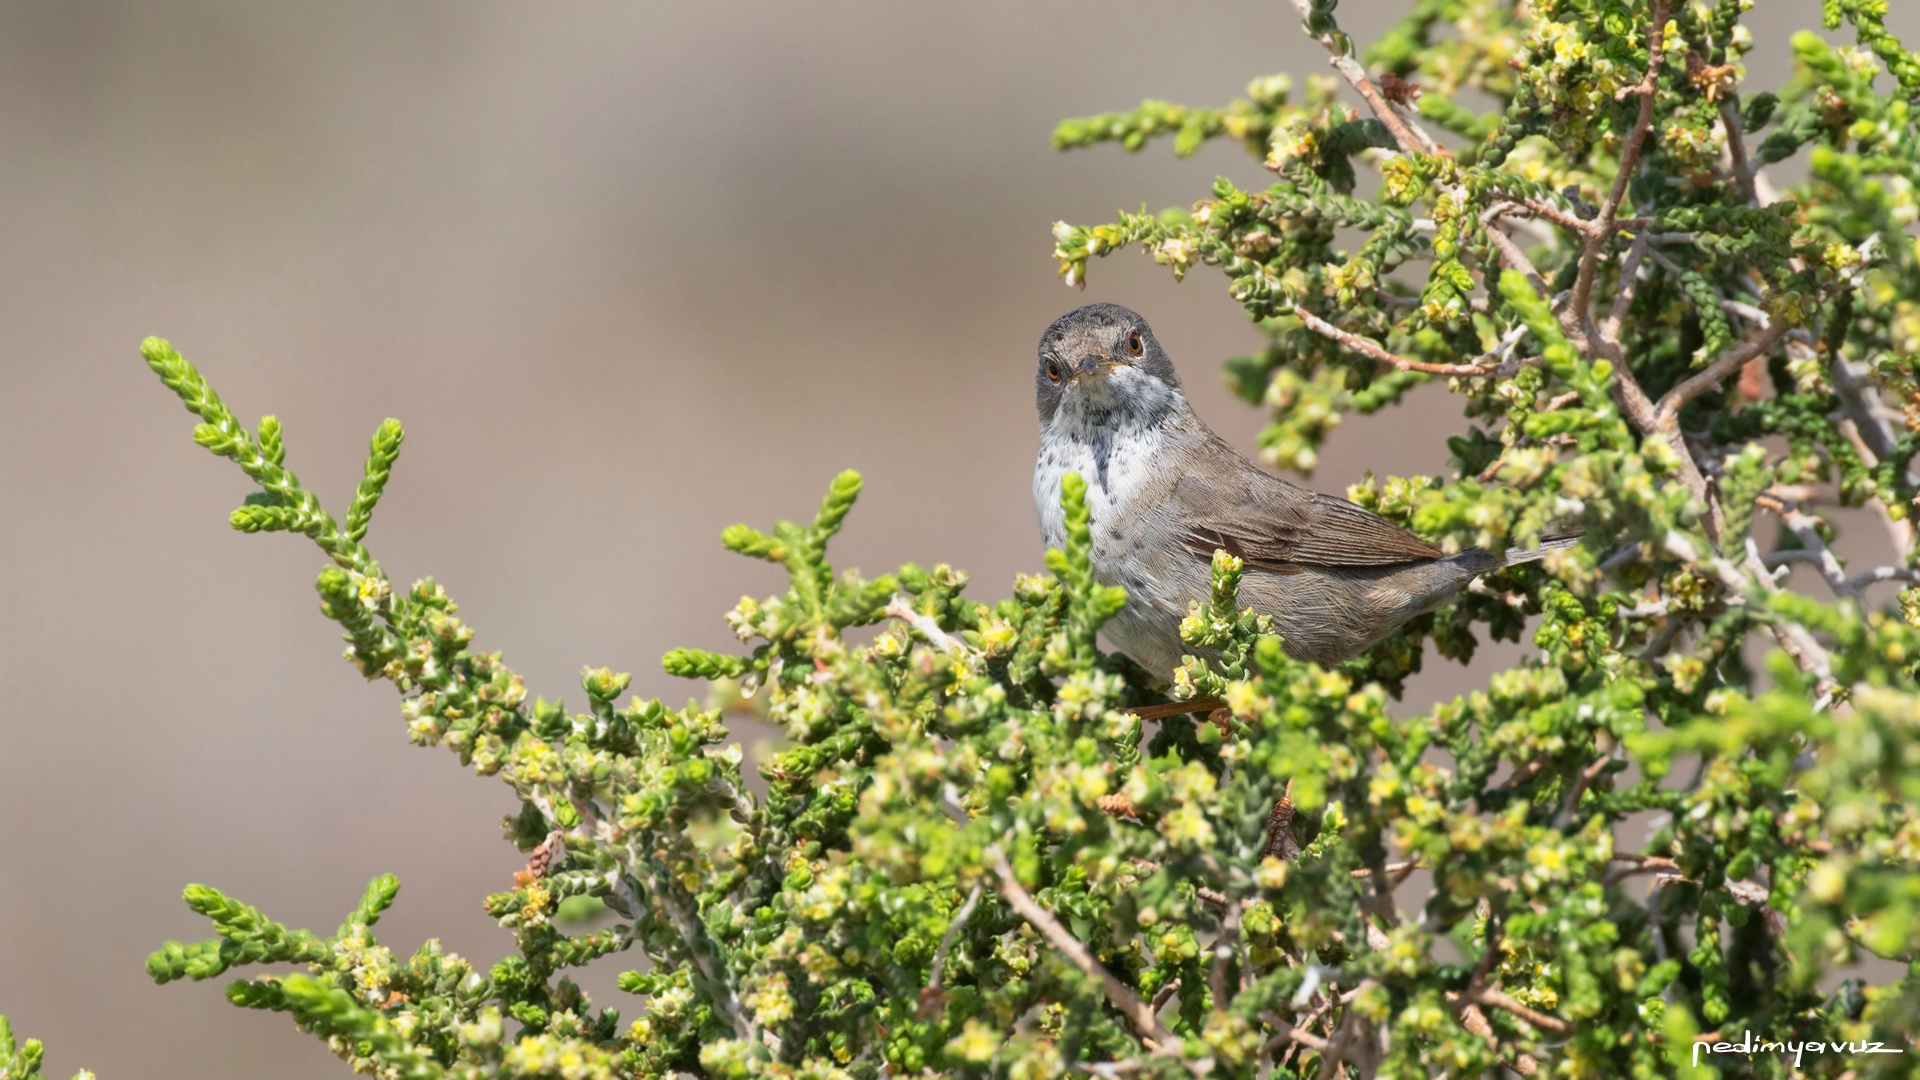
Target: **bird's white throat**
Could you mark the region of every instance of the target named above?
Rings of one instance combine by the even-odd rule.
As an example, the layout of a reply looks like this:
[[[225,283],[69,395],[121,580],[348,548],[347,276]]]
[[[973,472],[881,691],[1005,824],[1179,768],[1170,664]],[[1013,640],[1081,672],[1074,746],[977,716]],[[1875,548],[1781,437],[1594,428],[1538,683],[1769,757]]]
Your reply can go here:
[[[1051,421],[1043,426],[1034,476],[1034,497],[1045,541],[1049,547],[1064,548],[1065,525],[1059,486],[1066,474],[1077,471],[1085,482],[1097,548],[1103,526],[1130,512],[1153,474],[1167,438],[1166,424],[1189,413],[1187,403],[1177,389],[1135,368],[1119,368],[1103,378],[1087,379],[1064,394]]]

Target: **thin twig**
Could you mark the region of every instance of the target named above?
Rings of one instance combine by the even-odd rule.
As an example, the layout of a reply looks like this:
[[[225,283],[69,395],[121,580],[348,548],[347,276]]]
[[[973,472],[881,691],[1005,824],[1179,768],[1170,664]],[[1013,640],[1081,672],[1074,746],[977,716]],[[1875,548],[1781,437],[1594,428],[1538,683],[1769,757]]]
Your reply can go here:
[[[1391,353],[1371,340],[1338,328],[1302,308],[1296,307],[1293,312],[1307,328],[1353,351],[1403,370],[1450,377],[1483,375],[1500,371],[1511,364],[1516,372],[1520,363],[1496,357],[1497,351],[1468,364],[1440,364],[1414,360]]]
[[[1747,539],[1743,562],[1747,575],[1719,554],[1703,559],[1689,539],[1675,531],[1669,531],[1663,541],[1665,549],[1683,561],[1709,570],[1732,596],[1732,602],[1746,603],[1749,586],[1757,586],[1762,594],[1778,593],[1780,588],[1766,567],[1751,536]],[[1803,671],[1815,677],[1819,695],[1815,709],[1823,709],[1840,690],[1832,675],[1831,658],[1805,627],[1795,621],[1777,617],[1769,617],[1766,624],[1776,640]]]
[[[1496,1054],[1500,1053],[1499,1040],[1485,1016],[1474,1003],[1463,1001],[1458,993],[1450,992],[1445,995],[1449,1003],[1455,1005],[1461,1024],[1471,1033],[1485,1039]],[[1535,1076],[1538,1070],[1538,1061],[1525,1052],[1517,1052],[1510,1062],[1502,1061],[1510,1068],[1524,1076]]]
[[[1086,975],[1099,981],[1109,1002],[1129,1020],[1142,1037],[1150,1039],[1160,1047],[1176,1047],[1173,1035],[1160,1023],[1151,1006],[1132,989],[1121,982],[1093,957],[1088,948],[1061,925],[1056,918],[1036,901],[1017,880],[1004,854],[995,846],[986,850],[987,860],[997,876],[998,890],[1008,904]]]
[[[1616,758],[1610,751],[1597,759],[1581,772],[1562,808],[1555,818],[1555,828],[1564,830],[1573,820],[1578,811],[1579,804],[1586,791]]]
[[[1473,1001],[1506,1011],[1539,1029],[1558,1036],[1572,1035],[1572,1024],[1557,1017],[1537,1011],[1513,999],[1498,988],[1482,987],[1472,997]]]
[[[1381,868],[1383,873],[1390,877],[1426,868],[1417,860],[1406,861],[1386,864]],[[1350,871],[1350,877],[1358,879],[1370,878],[1374,872],[1369,868],[1364,867]]]
[[[1600,328],[1600,336],[1608,342],[1617,343],[1625,316],[1637,291],[1640,264],[1651,250],[1651,235],[1642,231],[1632,242],[1620,266],[1618,290],[1610,310]]]
[[[940,1000],[945,961],[953,943],[974,912],[983,894],[983,887],[976,883],[962,906],[955,915],[940,941],[931,964],[928,984],[919,997],[923,1016]]]
[[[1263,1018],[1280,1031],[1261,1046],[1258,1056],[1263,1057],[1271,1054],[1290,1043],[1296,1043],[1322,1053],[1326,1052],[1328,1045],[1326,1040],[1305,1030],[1305,1024],[1299,1025],[1290,1024],[1273,1013],[1263,1013]]]
[[[1593,224],[1555,206],[1535,199],[1510,196],[1505,196],[1502,200],[1514,204],[1518,208],[1539,217],[1545,218],[1573,231],[1584,237],[1592,230]]]
[[[1497,227],[1499,219],[1514,207],[1511,203],[1497,202],[1482,212],[1479,220],[1481,228],[1498,253],[1504,266],[1522,274],[1540,297],[1552,301],[1551,288],[1529,259],[1506,233]]]
[[[1702,370],[1676,385],[1661,398],[1657,407],[1657,414],[1661,427],[1673,426],[1677,431],[1677,416],[1685,404],[1711,389],[1723,379],[1738,370],[1748,361],[1767,352],[1786,334],[1789,328],[1784,322],[1772,322],[1752,333],[1737,346],[1722,354]]]
[[[1361,64],[1348,55],[1338,39],[1330,32],[1313,35],[1330,53],[1330,63],[1366,102],[1372,112],[1387,128],[1402,151],[1411,155],[1431,154],[1437,145],[1430,137],[1416,137],[1410,127],[1410,123],[1394,110],[1370,80]],[[1312,17],[1311,0],[1292,0],[1304,22]]]
[[[971,651],[965,643],[944,631],[934,619],[913,609],[909,598],[903,594],[896,594],[884,610],[885,614],[907,623],[932,644],[946,652],[965,655]]]
[[[1225,706],[1224,699],[1207,697],[1148,706],[1133,707],[1123,711],[1145,720],[1162,719],[1167,717],[1197,713],[1208,713]]]
[[[1751,207],[1757,205],[1741,130],[1741,122],[1734,105],[1734,98],[1730,95],[1720,101],[1719,110],[1726,136],[1735,187]]]
[[[1622,96],[1636,94],[1641,96],[1639,112],[1622,148],[1618,171],[1610,190],[1602,202],[1578,264],[1570,306],[1576,317],[1584,323],[1588,318],[1588,305],[1601,254],[1613,236],[1615,220],[1639,161],[1642,147],[1653,120],[1658,81],[1664,61],[1664,32],[1670,8],[1668,0],[1656,0],[1648,30],[1648,67],[1640,83],[1623,91]]]
[[[1799,509],[1797,503],[1776,490],[1769,490],[1756,498],[1755,505],[1773,513],[1801,543],[1804,557],[1818,568],[1823,578],[1836,595],[1852,595],[1848,578],[1837,557],[1826,544],[1820,533],[1818,520]]]

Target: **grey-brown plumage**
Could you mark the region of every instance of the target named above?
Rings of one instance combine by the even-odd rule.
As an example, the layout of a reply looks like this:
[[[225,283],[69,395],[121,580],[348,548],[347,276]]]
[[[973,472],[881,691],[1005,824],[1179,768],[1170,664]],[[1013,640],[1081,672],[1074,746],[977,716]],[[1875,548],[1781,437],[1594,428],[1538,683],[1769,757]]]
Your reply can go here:
[[[1100,582],[1126,587],[1128,604],[1105,628],[1111,642],[1148,670],[1167,678],[1187,652],[1177,632],[1191,602],[1209,597],[1212,552],[1223,549],[1245,560],[1241,601],[1272,618],[1290,656],[1329,665],[1359,655],[1408,620],[1447,604],[1479,573],[1536,558],[1577,538],[1558,538],[1541,549],[1495,553],[1473,547],[1452,555],[1348,501],[1310,491],[1264,471],[1236,453],[1198,418],[1185,399],[1171,363],[1142,317],[1118,305],[1094,304],[1063,315],[1041,337],[1036,381],[1041,437],[1033,492],[1047,544],[1065,546],[1059,484],[1067,472],[1079,472],[1088,484],[1093,568]]]

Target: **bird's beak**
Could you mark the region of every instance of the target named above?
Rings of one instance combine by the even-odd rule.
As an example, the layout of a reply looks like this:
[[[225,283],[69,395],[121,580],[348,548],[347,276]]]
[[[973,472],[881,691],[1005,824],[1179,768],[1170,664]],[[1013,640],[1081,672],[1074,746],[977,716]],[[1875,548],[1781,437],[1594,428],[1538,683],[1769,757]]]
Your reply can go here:
[[[1099,374],[1103,375],[1114,368],[1125,365],[1123,361],[1116,360],[1107,355],[1099,354],[1089,354],[1081,359],[1073,371],[1073,376],[1077,378],[1083,376]]]

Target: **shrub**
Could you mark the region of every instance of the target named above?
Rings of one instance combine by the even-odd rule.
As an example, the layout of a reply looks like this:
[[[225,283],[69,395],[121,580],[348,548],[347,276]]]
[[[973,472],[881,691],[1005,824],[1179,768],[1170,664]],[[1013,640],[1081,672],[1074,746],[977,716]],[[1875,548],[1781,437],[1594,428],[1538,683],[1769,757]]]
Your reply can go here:
[[[331,936],[290,929],[208,886],[185,892],[217,936],[152,954],[155,980],[212,978],[244,964],[307,964],[229,983],[234,1004],[288,1013],[359,1070],[394,1077],[904,1076],[1379,1076],[1781,1074],[1907,1075],[1915,1044],[1920,923],[1920,602],[1914,533],[1920,261],[1913,241],[1920,62],[1884,29],[1884,1],[1826,0],[1826,28],[1852,27],[1857,47],[1795,35],[1796,75],[1776,93],[1742,93],[1746,0],[1673,6],[1664,0],[1423,0],[1361,60],[1326,0],[1295,1],[1363,110],[1341,103],[1334,77],[1262,78],[1223,110],[1161,104],[1061,124],[1056,145],[1239,139],[1278,175],[1264,192],[1221,181],[1193,208],[1055,229],[1062,276],[1081,285],[1091,259],[1137,244],[1176,275],[1213,265],[1270,338],[1264,353],[1228,362],[1231,384],[1274,416],[1261,441],[1271,464],[1308,472],[1330,427],[1439,378],[1465,405],[1448,476],[1368,480],[1349,497],[1447,546],[1527,543],[1553,521],[1579,520],[1588,540],[1542,564],[1512,568],[1337,670],[1296,663],[1238,595],[1240,565],[1222,552],[1182,635],[1222,660],[1186,664],[1164,688],[1096,641],[1126,596],[1092,577],[1083,484],[1064,485],[1069,543],[997,604],[964,599],[965,574],[910,565],[873,581],[833,572],[826,549],[861,489],[856,473],[838,476],[812,522],[726,530],[727,548],[786,567],[789,590],[730,612],[743,652],[671,651],[666,671],[715,683],[710,709],[622,698],[630,676],[588,669],[579,713],[528,692],[431,579],[397,587],[361,543],[403,436],[388,420],[341,522],[288,471],[278,422],[247,430],[167,342],[145,342],[145,359],[200,419],[195,441],[236,463],[259,488],[231,518],[239,530],[304,532],[331,560],[316,585],[357,669],[398,688],[409,735],[511,785],[523,804],[505,832],[530,858],[515,887],[485,901],[518,950],[484,970],[429,943],[404,961],[372,934],[399,883],[382,876]],[[1466,661],[1482,635],[1516,641],[1532,619],[1538,654],[1424,715],[1396,715],[1397,692],[1427,652]],[[1832,506],[1871,508],[1898,549],[1889,565],[1850,573],[1833,550]],[[564,971],[617,952],[634,959],[619,987],[644,999],[637,1021],[592,1005]],[[756,799],[724,718],[743,707],[786,729]],[[557,909],[585,896],[614,912],[611,928],[568,935]],[[40,1051],[0,1026],[0,1077],[33,1075]],[[1808,181],[1777,193],[1760,168],[1806,150]],[[1834,973],[1868,954],[1906,966],[1881,986]],[[1701,1055],[1743,1031],[1798,1051]],[[1782,588],[1784,567],[1816,570],[1820,597]],[[1879,583],[1904,587],[1897,612],[1864,601]],[[1355,195],[1360,165],[1381,174],[1376,198]],[[1142,717],[1168,694],[1196,713]],[[881,623],[869,645],[845,632]]]

